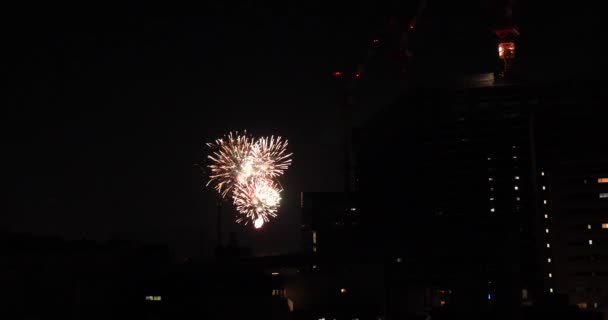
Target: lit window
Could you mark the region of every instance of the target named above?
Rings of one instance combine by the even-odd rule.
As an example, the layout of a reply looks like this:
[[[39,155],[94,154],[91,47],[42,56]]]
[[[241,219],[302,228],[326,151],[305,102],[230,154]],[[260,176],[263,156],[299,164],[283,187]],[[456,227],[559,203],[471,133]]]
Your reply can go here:
[[[490,157],[487,158],[488,162],[489,161],[493,159]]]
[[[519,176],[515,176],[515,178],[514,176],[515,180],[519,180],[520,179]]]
[[[312,267],[313,269],[317,269],[317,265],[313,265]]]
[[[546,190],[546,186],[543,185],[542,188],[542,190]]]
[[[608,223],[602,223],[601,227],[603,228],[601,229],[608,229]]]
[[[546,246],[548,248],[550,248],[550,243],[547,243]]]
[[[545,173],[543,172],[541,172],[541,176],[545,176]]]
[[[517,159],[518,157],[517,156],[513,156],[513,159]]]
[[[522,300],[527,300],[528,298],[528,290],[526,289],[522,289]]]
[[[516,197],[516,201],[520,201],[520,197]]]
[[[553,262],[552,261],[551,258],[548,258],[547,261],[549,263]]]
[[[555,292],[554,291],[553,288],[550,288],[549,291],[551,293]]]
[[[313,244],[316,244],[317,242],[317,236],[316,231],[313,231],[312,234],[312,240]]]
[[[594,308],[598,308],[598,303],[596,302],[593,303]]]
[[[598,183],[608,183],[608,177],[603,177],[605,178],[598,178]]]
[[[498,44],[498,51],[499,59],[513,59],[515,56],[515,46],[514,42],[502,42]]]
[[[345,288],[341,288],[340,291],[340,293],[346,293],[347,290]]]
[[[446,302],[445,300],[440,300],[440,304],[441,306],[445,306]]]
[[[548,214],[544,214],[544,218],[547,219],[548,219]]]
[[[518,186],[514,186],[514,190],[518,190]]]
[[[315,245],[313,245],[313,252],[317,252],[317,246]]]
[[[145,296],[145,300],[148,301],[160,301],[162,300],[161,296]]]
[[[547,200],[543,200],[543,204],[547,204]]]
[[[545,229],[545,232],[548,234],[549,233],[549,229]]]
[[[274,277],[275,276],[279,275],[279,272],[273,272],[271,273]]]
[[[495,208],[491,208],[490,210],[491,212],[495,212]]]
[[[600,193],[599,196],[599,198],[608,198],[608,193]]]
[[[577,304],[578,308],[583,309],[587,309],[588,306],[586,302],[580,302],[578,303]]]
[[[591,240],[588,240],[589,245],[593,245],[593,240],[589,239]]]
[[[402,262],[402,258],[399,257],[394,260],[398,263],[401,263]]]
[[[492,297],[491,293],[488,293],[487,295],[487,299],[490,300],[492,299]]]
[[[494,200],[494,197],[490,197],[489,200],[492,201]]]
[[[489,181],[492,181],[495,180],[491,177],[488,178]]]
[[[511,147],[514,149],[516,149],[516,146],[514,145]]]
[[[551,278],[552,278],[552,273],[548,273],[548,277]]]
[[[349,209],[352,211],[356,211],[358,209],[354,207]]]
[[[588,230],[592,229],[592,225],[590,224],[588,224],[587,227],[587,229],[590,229]]]

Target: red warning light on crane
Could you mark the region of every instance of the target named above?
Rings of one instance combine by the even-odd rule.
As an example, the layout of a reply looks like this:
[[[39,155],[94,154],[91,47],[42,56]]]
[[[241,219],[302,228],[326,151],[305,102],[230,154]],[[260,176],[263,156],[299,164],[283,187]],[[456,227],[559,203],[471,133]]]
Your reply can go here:
[[[339,71],[335,71],[337,72],[333,72],[332,75],[335,77],[339,77],[343,75],[343,73]]]

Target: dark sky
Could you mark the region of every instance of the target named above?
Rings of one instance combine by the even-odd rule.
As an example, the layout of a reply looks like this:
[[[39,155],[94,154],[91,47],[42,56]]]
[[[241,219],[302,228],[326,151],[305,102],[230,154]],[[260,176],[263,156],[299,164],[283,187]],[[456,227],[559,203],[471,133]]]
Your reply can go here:
[[[303,191],[341,191],[342,184],[339,118],[335,102],[336,84],[330,72],[352,68],[366,56],[368,41],[380,33],[391,15],[407,17],[416,1],[373,2],[293,3],[267,7],[252,3],[210,3],[197,7],[151,7],[143,2],[129,2],[120,7],[75,7],[67,4],[35,8],[17,7],[4,10],[4,43],[9,55],[3,66],[11,84],[4,116],[5,176],[9,186],[9,209],[0,217],[9,230],[103,240],[115,237],[167,242],[180,253],[193,254],[202,248],[207,251],[215,244],[214,191],[206,189],[199,169],[192,165],[205,158],[203,144],[229,131],[246,129],[253,134],[277,134],[289,139],[294,162],[282,181],[286,197],[278,218],[258,232],[232,223],[233,208],[225,207],[224,232],[236,231],[241,242],[252,246],[257,253],[296,251],[299,244],[298,192]],[[529,55],[539,57],[558,41],[572,41],[578,56],[600,57],[591,42],[599,21],[590,19],[593,8],[522,7],[527,16],[519,22],[530,37]],[[480,11],[457,10],[430,18],[433,48],[440,50],[444,30],[458,29],[453,25],[470,26],[487,23],[492,18],[477,18],[494,5],[475,0],[470,7],[481,7]],[[389,92],[377,91],[370,94],[382,101],[391,99]],[[556,26],[570,37],[565,40],[553,31]],[[553,52],[548,55],[561,62],[564,54]],[[600,59],[585,59],[586,68]]]

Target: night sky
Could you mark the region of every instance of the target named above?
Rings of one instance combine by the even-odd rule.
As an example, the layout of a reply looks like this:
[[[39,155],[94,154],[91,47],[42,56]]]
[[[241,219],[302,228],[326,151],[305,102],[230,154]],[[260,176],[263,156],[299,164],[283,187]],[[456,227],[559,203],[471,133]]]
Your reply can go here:
[[[17,7],[5,11],[3,40],[10,57],[4,59],[3,72],[9,76],[9,94],[3,118],[4,180],[8,182],[9,207],[0,217],[7,230],[65,237],[106,240],[114,237],[168,243],[181,255],[208,254],[214,245],[215,231],[214,191],[204,187],[205,182],[197,163],[204,159],[204,143],[232,130],[247,130],[254,134],[280,135],[289,139],[294,163],[282,180],[285,198],[278,218],[265,225],[262,232],[232,223],[233,208],[225,207],[224,232],[237,231],[240,243],[252,246],[258,255],[298,250],[300,221],[298,207],[299,191],[340,191],[342,187],[339,117],[336,105],[336,82],[330,75],[333,71],[351,69],[366,56],[367,42],[379,34],[391,15],[407,17],[417,2],[397,1],[391,3],[338,1],[331,5],[290,3],[270,8],[250,3],[209,4],[194,8],[156,7],[134,1],[120,7],[78,7],[57,5],[36,9]],[[596,40],[600,21],[592,18],[593,7],[527,7],[523,5],[514,9],[514,18],[518,22],[530,63],[544,60],[548,71],[553,61],[572,60],[562,67],[587,73],[603,64]],[[495,5],[473,0],[472,5],[441,11],[427,25],[429,49],[439,55],[446,32],[471,40],[477,33],[465,32],[488,24],[494,19],[483,14],[495,11]],[[389,87],[380,71],[368,92],[367,108],[376,109],[392,98],[391,93],[377,88]],[[546,51],[558,43],[571,51]]]

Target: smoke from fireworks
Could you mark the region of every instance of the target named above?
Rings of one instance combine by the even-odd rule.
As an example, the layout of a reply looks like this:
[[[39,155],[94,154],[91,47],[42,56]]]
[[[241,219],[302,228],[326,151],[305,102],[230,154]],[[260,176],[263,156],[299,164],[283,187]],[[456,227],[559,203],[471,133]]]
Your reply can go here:
[[[212,143],[206,144],[214,151],[208,157],[212,162],[208,167],[211,172],[207,186],[211,185],[223,198],[232,191],[232,199],[240,215],[236,222],[242,222],[246,224],[251,220],[256,228],[260,228],[271,217],[275,217],[279,206],[281,189],[275,180],[288,168],[291,163],[290,154],[286,150],[288,142],[280,137],[263,137],[256,139],[247,135],[231,132],[223,139],[217,139]]]

